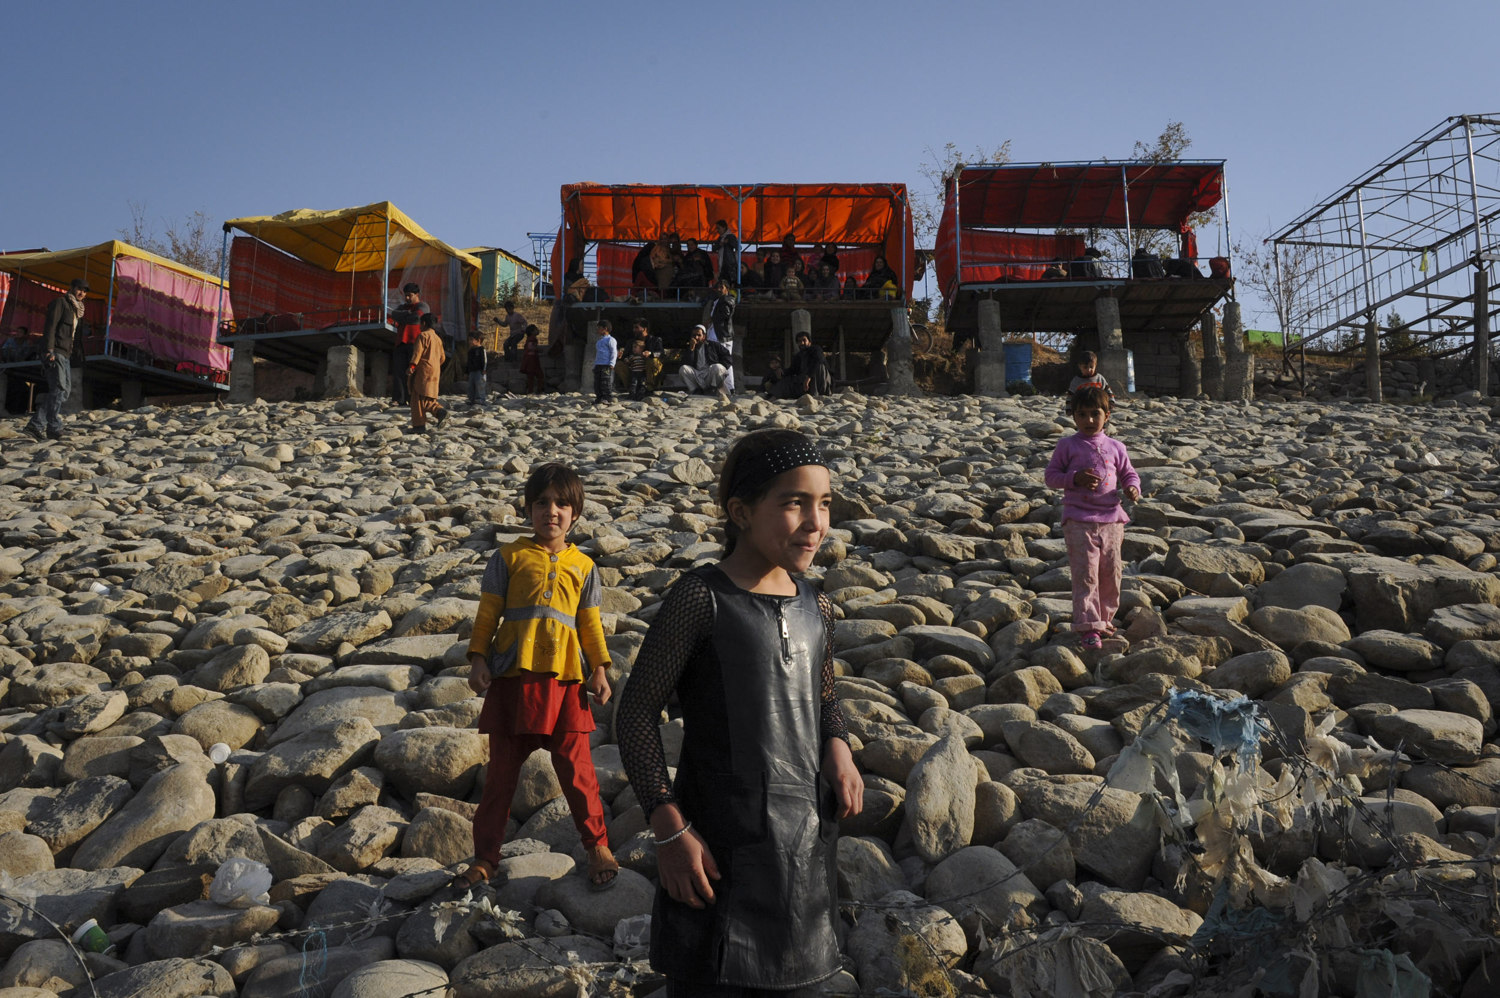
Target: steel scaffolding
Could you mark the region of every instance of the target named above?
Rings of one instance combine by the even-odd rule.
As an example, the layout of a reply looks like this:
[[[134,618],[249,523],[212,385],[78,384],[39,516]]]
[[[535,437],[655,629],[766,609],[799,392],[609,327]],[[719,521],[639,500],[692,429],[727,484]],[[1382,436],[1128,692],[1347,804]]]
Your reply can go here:
[[[1475,350],[1474,357],[1487,356],[1493,316],[1488,293],[1500,255],[1500,114],[1451,116],[1271,237],[1278,285],[1300,289],[1286,307],[1285,351],[1305,350],[1307,344],[1341,332],[1365,338],[1372,358],[1380,341],[1400,333],[1404,351],[1428,345],[1438,354]],[[1378,313],[1394,310],[1404,318],[1397,329],[1379,329]],[[1476,364],[1476,386],[1488,395],[1488,364]],[[1301,267],[1303,274],[1284,273],[1282,267]]]
[[[1433,346],[1440,355],[1472,349],[1487,356],[1494,314],[1488,294],[1500,256],[1496,219],[1500,217],[1500,115],[1463,113],[1444,122],[1270,238],[1279,285],[1302,288],[1287,310],[1286,351],[1305,350],[1310,343],[1341,332],[1371,339],[1370,351],[1394,333],[1403,334],[1404,350]],[[1385,308],[1404,316],[1398,329],[1380,330],[1377,315]],[[1488,394],[1488,365],[1476,364],[1476,387]],[[1294,279],[1282,267],[1300,266],[1306,271]],[[1460,338],[1458,348],[1444,342]]]

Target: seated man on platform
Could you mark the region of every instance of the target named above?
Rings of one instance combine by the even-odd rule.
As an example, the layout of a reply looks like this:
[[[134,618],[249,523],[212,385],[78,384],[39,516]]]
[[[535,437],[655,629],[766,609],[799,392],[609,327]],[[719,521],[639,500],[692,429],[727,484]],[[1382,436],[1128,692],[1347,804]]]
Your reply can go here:
[[[1068,266],[1069,278],[1073,280],[1095,280],[1100,279],[1102,275],[1097,260],[1103,256],[1102,252],[1095,247],[1090,246],[1086,248],[1080,256],[1071,261]]]
[[[840,287],[838,278],[834,268],[829,264],[825,258],[818,266],[816,271],[807,282],[807,298],[817,300],[832,300],[838,298]]]
[[[1157,279],[1164,278],[1166,274],[1161,258],[1144,246],[1139,246],[1132,257],[1131,266],[1132,277],[1138,279]]]
[[[705,327],[700,324],[693,328],[679,373],[690,394],[703,395],[715,391],[724,399],[729,399],[725,385],[732,366],[732,356],[724,346],[716,342],[708,340]]]

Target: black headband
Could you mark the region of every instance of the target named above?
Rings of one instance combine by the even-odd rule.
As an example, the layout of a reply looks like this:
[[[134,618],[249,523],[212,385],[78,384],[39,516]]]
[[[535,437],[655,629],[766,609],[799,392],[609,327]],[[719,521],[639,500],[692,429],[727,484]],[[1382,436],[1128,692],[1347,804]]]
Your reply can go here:
[[[813,465],[827,467],[827,463],[820,450],[806,439],[780,444],[740,460],[730,483],[729,496],[745,498],[753,494],[781,473],[800,466]]]

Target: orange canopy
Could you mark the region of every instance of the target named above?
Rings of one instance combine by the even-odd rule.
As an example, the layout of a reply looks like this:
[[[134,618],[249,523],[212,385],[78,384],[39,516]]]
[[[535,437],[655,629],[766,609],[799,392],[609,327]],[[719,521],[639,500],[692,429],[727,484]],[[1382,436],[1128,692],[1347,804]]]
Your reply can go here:
[[[582,256],[588,241],[644,243],[674,232],[685,240],[710,241],[716,236],[715,220],[725,220],[744,244],[777,243],[792,235],[800,246],[824,242],[879,247],[901,278],[904,291],[910,288],[914,255],[912,218],[905,184],[638,185],[608,185],[581,183],[561,187],[563,223],[553,255],[554,278],[564,273],[567,262]]]

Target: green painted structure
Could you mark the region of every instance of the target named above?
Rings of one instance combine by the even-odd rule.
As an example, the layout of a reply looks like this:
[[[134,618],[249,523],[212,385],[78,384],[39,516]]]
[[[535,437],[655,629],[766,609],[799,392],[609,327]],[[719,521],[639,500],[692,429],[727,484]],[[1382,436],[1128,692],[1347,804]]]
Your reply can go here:
[[[474,247],[465,251],[481,260],[479,296],[483,300],[503,301],[513,296],[519,300],[528,300],[534,297],[540,273],[535,265],[508,251],[494,247]]]

